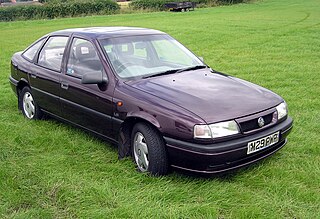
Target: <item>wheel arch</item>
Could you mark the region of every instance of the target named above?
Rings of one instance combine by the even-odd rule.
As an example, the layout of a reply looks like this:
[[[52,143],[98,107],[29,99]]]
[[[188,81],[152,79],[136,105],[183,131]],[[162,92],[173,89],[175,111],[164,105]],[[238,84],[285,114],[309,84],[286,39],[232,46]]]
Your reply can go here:
[[[23,78],[17,83],[17,85],[16,90],[17,88],[18,102],[18,107],[21,111],[22,110],[22,106],[20,102],[20,98],[19,97],[21,92],[24,87],[28,86],[30,89],[30,86],[27,80]]]
[[[119,159],[124,158],[130,156],[131,146],[131,135],[134,125],[138,123],[146,123],[153,127],[156,131],[160,133],[160,127],[161,127],[158,121],[154,119],[150,119],[151,115],[147,116],[136,115],[132,115],[127,117],[121,125],[120,128],[119,132],[118,149],[118,153]]]

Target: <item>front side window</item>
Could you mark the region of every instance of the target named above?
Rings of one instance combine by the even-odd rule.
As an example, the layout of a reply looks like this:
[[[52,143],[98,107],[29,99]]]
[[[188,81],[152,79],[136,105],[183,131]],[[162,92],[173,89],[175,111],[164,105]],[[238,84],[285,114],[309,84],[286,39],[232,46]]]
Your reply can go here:
[[[67,74],[70,75],[77,77],[80,77],[85,74],[89,74],[97,71],[101,71],[102,73],[103,66],[102,68],[102,64],[92,43],[86,40],[78,38],[74,38],[71,45],[69,57],[67,67]]]
[[[126,79],[138,77],[146,77],[163,73],[164,72],[172,71],[189,68],[197,66],[205,66],[195,55],[174,39],[167,35],[161,34],[159,35],[151,35],[128,37],[105,39],[100,40],[100,43],[118,76]]]
[[[38,64],[44,67],[57,71],[61,71],[61,65],[64,52],[68,39],[68,37],[61,36],[57,36],[55,37],[50,37],[40,52],[38,60]]]
[[[30,61],[32,61],[33,60],[35,55],[45,39],[41,39],[26,50],[25,51],[23,54],[23,56],[29,60]]]

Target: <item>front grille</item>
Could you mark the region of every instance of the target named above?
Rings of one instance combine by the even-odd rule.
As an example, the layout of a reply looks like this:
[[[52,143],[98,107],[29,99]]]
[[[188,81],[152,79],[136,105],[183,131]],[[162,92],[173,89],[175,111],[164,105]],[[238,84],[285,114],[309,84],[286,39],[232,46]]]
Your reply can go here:
[[[252,131],[263,129],[275,123],[276,123],[276,116],[277,118],[276,111],[274,110],[267,110],[267,111],[246,117],[239,119],[237,119],[238,125],[239,123],[240,128],[243,133],[254,132]],[[258,121],[259,117],[263,118],[264,122],[264,125],[261,127],[259,126]]]

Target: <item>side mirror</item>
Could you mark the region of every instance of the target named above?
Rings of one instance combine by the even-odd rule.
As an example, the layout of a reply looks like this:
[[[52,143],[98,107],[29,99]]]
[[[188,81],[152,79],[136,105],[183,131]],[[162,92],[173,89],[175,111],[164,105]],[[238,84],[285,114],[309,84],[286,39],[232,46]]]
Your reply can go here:
[[[202,57],[197,57],[203,62],[204,62],[204,58]]]
[[[107,83],[108,80],[107,79],[103,74],[101,71],[93,71],[95,72],[90,72],[86,74],[83,75],[81,81],[82,84],[100,84]]]

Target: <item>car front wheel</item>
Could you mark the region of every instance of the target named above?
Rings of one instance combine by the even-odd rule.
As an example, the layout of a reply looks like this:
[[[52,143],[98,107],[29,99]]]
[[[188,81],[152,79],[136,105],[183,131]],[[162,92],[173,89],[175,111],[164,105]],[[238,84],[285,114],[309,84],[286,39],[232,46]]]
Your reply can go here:
[[[29,119],[31,120],[34,119],[39,119],[42,117],[42,113],[40,108],[39,107],[36,103],[29,87],[24,87],[21,91],[19,97],[19,104],[21,104],[20,107],[24,116]]]
[[[132,133],[132,154],[135,162],[139,171],[144,172],[148,172],[154,175],[158,176],[162,175],[166,175],[168,171],[168,162],[167,155],[163,138],[161,136],[157,131],[157,130],[150,125],[146,123],[139,123],[134,126]]]

